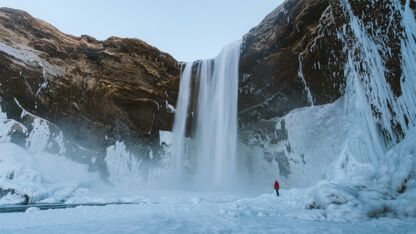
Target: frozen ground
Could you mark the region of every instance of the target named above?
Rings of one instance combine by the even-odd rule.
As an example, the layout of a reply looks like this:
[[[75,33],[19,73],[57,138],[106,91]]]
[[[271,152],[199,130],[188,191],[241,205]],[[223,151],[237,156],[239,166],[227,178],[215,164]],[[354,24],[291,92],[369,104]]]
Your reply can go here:
[[[161,191],[151,198],[139,197],[133,198],[141,204],[133,205],[112,205],[104,207],[80,207],[71,209],[38,211],[39,210],[30,210],[25,213],[14,213],[0,214],[0,233],[12,234],[23,233],[69,233],[73,234],[80,233],[338,233],[416,233],[416,219],[392,219],[386,218],[348,222],[336,222],[314,219],[320,217],[319,210],[305,210],[303,206],[307,198],[308,190],[282,190],[282,196],[278,198],[272,193],[248,197],[241,195],[219,194],[205,194],[166,191],[166,196]]]
[[[376,165],[353,158],[354,152],[347,152],[334,161],[328,171],[329,176],[310,188],[283,190],[281,197],[276,198],[273,191],[263,192],[272,187],[272,180],[269,188],[248,186],[250,191],[220,193],[171,191],[159,184],[158,189],[149,189],[141,179],[140,174],[136,174],[140,167],[140,162],[133,159],[121,143],[108,148],[106,160],[109,165],[109,181],[102,180],[97,174],[89,171],[87,166],[72,161],[64,156],[47,153],[42,150],[31,151],[8,142],[0,143],[0,188],[12,191],[0,199],[0,205],[25,203],[24,194],[28,195],[32,203],[93,203],[132,202],[138,205],[111,205],[104,207],[81,207],[70,209],[41,211],[32,209],[25,213],[10,213],[0,214],[0,233],[119,233],[367,233],[416,233],[416,171],[416,132],[407,134],[407,138],[394,147]]]

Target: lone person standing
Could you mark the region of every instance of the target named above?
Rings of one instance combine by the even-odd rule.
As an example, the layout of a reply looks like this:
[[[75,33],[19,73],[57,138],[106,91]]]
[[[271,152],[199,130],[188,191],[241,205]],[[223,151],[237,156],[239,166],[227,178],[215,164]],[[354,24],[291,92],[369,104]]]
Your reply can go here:
[[[276,192],[276,195],[279,196],[279,190],[280,186],[278,181],[276,179],[274,183],[274,188]]]

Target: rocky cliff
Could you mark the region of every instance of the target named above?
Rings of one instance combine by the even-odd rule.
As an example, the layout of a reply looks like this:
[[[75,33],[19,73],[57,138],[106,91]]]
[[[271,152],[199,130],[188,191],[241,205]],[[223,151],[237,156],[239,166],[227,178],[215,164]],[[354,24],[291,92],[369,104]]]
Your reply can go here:
[[[298,1],[290,0],[285,2],[270,14],[256,27],[251,30],[244,38],[243,52],[241,58],[241,80],[240,101],[241,118],[250,120],[269,119],[277,116],[281,116],[296,108],[314,104],[324,104],[334,101],[342,94],[343,80],[342,62],[346,60],[342,52],[342,46],[337,36],[337,26],[333,13],[333,9],[326,0],[308,0]]]
[[[88,36],[76,37],[64,34],[52,26],[22,11],[0,8],[0,93],[2,109],[9,117],[29,126],[23,118],[22,111],[41,117],[63,131],[65,137],[84,147],[101,150],[118,140],[129,141],[147,146],[158,145],[159,130],[172,130],[173,110],[178,92],[180,67],[174,58],[137,39],[110,38],[102,42]],[[401,46],[407,36],[402,18],[404,8],[416,9],[414,0],[387,1],[323,0],[287,0],[268,15],[263,21],[244,36],[240,63],[239,116],[243,140],[247,143],[252,136],[273,134],[274,142],[287,138],[285,131],[275,132],[273,119],[285,116],[290,111],[302,107],[332,103],[344,95],[349,70],[360,71],[363,83],[370,83],[373,75],[367,67],[373,61],[366,61],[366,54],[351,24],[353,18],[362,26],[377,48],[385,67],[383,74],[392,92],[392,96],[378,104],[369,85],[365,91],[375,117],[381,122],[390,122],[392,129],[382,129],[387,141],[400,141],[412,116],[402,116],[393,102],[402,95],[403,65],[403,53]],[[355,66],[347,67],[352,60]],[[16,137],[25,133],[15,133]]]
[[[404,138],[416,125],[416,111],[414,103],[416,99],[415,85],[416,70],[414,66],[416,55],[416,9],[414,0],[369,1],[361,0],[287,0],[244,37],[240,67],[240,122],[243,141],[253,148],[261,150],[253,154],[262,155],[269,164],[278,165],[280,174],[288,179],[292,171],[305,171],[309,166],[311,171],[322,164],[329,164],[334,161],[333,157],[350,153],[357,157],[367,158],[371,155],[381,157],[386,149],[390,149]],[[316,160],[323,157],[329,158],[315,165]],[[318,151],[322,148],[331,148],[337,151]],[[364,141],[367,149],[358,147]],[[351,137],[347,140],[340,139],[344,136]],[[322,175],[317,172],[317,178],[322,179]]]
[[[99,151],[118,140],[129,141],[149,146],[158,144],[159,130],[171,130],[173,112],[171,105],[175,105],[178,87],[179,71],[178,62],[168,54],[164,53],[140,40],[112,37],[104,41],[99,41],[89,36],[74,37],[63,33],[47,23],[34,18],[25,12],[6,8],[0,8],[0,94],[2,110],[7,114],[8,118],[24,123],[22,111],[28,112],[52,123],[61,129],[66,138],[85,148]]]
[[[407,37],[404,31],[403,10],[406,6],[415,11],[415,1],[366,1],[344,0],[287,0],[271,13],[256,27],[251,30],[244,38],[240,67],[240,116],[241,124],[249,136],[257,128],[261,121],[283,116],[296,108],[313,105],[320,105],[334,102],[344,94],[347,80],[347,62],[352,60],[351,55],[363,65],[362,47],[353,31],[351,24],[351,18],[356,17],[359,24],[366,28],[369,37],[374,41],[386,68],[383,74],[393,92],[392,99],[400,97],[402,92],[401,81],[403,73],[401,42]],[[402,134],[402,127],[396,120],[391,119],[396,137],[386,137],[400,139]],[[369,72],[361,65],[362,82],[369,82],[364,74]],[[379,118],[383,114],[373,105],[374,117]],[[366,90],[369,102],[372,103],[373,90]],[[389,115],[397,116],[392,107],[387,107]]]

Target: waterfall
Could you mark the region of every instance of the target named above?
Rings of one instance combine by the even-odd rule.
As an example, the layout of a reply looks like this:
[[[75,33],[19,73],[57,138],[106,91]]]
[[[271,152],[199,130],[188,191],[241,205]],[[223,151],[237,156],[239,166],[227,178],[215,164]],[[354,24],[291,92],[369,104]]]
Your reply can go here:
[[[184,163],[186,144],[186,128],[187,122],[190,97],[191,87],[192,67],[192,63],[187,63],[181,75],[180,87],[180,91],[178,97],[177,105],[176,110],[173,131],[172,148],[172,154],[175,161],[174,164],[174,171],[177,177],[181,177],[183,174]]]
[[[172,157],[176,176],[183,179],[187,175],[196,182],[213,187],[220,187],[235,180],[237,171],[237,114],[238,92],[238,70],[240,54],[240,42],[236,42],[225,47],[216,58],[186,64],[181,76],[180,90],[174,124]],[[188,120],[193,118],[192,127],[192,140],[186,140]],[[195,80],[194,92],[191,88],[193,76]],[[191,103],[194,107],[191,113]],[[194,72],[193,67],[197,68]]]

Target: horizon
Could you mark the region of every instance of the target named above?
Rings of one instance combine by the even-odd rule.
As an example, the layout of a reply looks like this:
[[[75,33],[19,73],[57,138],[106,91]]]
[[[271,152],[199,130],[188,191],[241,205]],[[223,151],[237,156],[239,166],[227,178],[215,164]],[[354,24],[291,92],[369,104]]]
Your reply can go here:
[[[186,62],[215,57],[225,45],[241,39],[251,29],[256,26],[271,12],[281,4],[284,0],[267,0],[260,4],[255,0],[230,0],[225,3],[219,0],[206,1],[184,0],[174,2],[170,1],[156,0],[150,3],[131,1],[118,2],[114,0],[105,1],[93,0],[87,2],[79,0],[58,2],[50,0],[40,0],[36,2],[28,2],[24,0],[4,0],[0,7],[7,7],[26,11],[31,15],[52,25],[64,33],[76,36],[88,35],[100,40],[104,40],[112,36],[127,38],[137,38],[157,48],[162,51],[171,54],[176,60]]]

